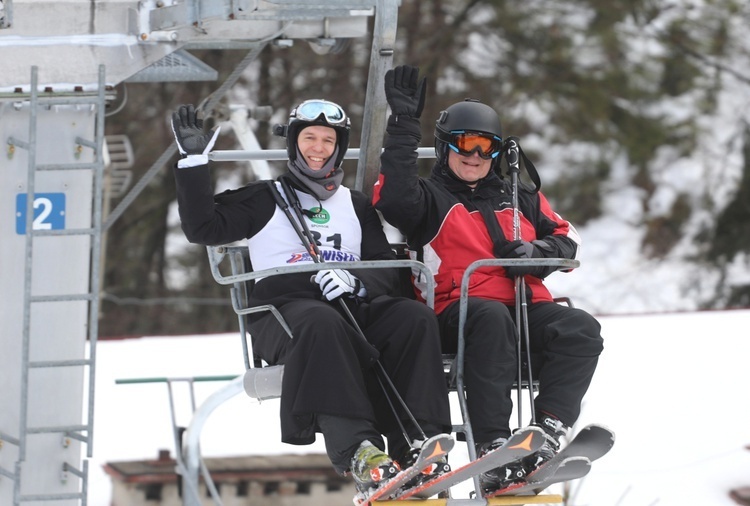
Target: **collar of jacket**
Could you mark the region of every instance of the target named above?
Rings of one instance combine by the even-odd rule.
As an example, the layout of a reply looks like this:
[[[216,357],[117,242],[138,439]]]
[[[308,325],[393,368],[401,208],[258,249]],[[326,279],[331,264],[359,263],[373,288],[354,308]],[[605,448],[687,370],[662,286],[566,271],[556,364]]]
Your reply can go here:
[[[279,177],[281,178],[285,178],[289,183],[292,188],[306,194],[313,195],[303,184],[296,175],[290,172],[286,172]]]
[[[479,196],[484,196],[487,194],[493,194],[497,192],[502,192],[504,188],[504,180],[498,176],[496,172],[492,171],[484,178],[478,182],[477,186],[473,189],[464,182],[458,179],[446,165],[436,163],[432,170],[431,178],[439,183],[452,193],[462,193],[473,194]]]

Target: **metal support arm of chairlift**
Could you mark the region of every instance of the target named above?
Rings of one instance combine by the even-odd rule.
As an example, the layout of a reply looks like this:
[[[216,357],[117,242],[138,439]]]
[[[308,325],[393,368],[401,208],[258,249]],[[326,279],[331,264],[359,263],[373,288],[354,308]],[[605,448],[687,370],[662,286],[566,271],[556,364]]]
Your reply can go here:
[[[457,353],[455,362],[456,372],[456,389],[463,421],[464,424],[453,429],[464,432],[470,460],[475,460],[477,457],[468,409],[464,383],[464,366],[465,340],[464,331],[467,317],[468,305],[468,291],[471,275],[477,270],[483,267],[512,266],[553,266],[559,269],[571,269],[579,266],[580,262],[576,260],[552,258],[548,259],[489,259],[477,260],[468,266],[463,275],[460,290],[458,338]],[[478,477],[474,477],[474,484],[476,497],[481,497],[481,490]],[[529,378],[529,397],[534,395],[531,378]],[[519,404],[521,400],[520,395],[522,378],[518,378]],[[519,411],[522,407],[516,406]]]

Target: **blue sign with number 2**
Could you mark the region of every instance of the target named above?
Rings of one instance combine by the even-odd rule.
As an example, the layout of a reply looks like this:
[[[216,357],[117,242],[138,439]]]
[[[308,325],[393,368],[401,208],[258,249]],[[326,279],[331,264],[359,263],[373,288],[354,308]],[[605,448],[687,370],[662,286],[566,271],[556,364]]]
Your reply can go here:
[[[65,228],[65,223],[66,201],[64,193],[39,193],[34,195],[33,208],[33,215],[32,228],[35,230],[57,230]],[[26,217],[27,197],[27,193],[19,193],[16,198],[16,233],[23,236],[26,232]]]

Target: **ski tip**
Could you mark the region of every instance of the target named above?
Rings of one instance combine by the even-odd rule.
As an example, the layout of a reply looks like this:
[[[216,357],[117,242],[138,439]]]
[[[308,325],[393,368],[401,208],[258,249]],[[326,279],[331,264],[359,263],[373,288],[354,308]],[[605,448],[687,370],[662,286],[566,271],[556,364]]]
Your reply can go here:
[[[428,458],[439,457],[444,455],[450,451],[449,449],[444,449],[439,440],[438,439],[435,444],[433,451],[426,457]]]
[[[527,451],[530,453],[535,450],[535,448],[539,446],[534,444],[535,436],[538,438],[533,432],[529,432],[531,433],[526,434],[520,442],[510,445],[509,448],[516,449],[522,449]]]
[[[597,423],[593,423],[585,426],[580,432],[587,431],[595,431],[604,432],[608,433],[611,439],[614,444],[615,439],[615,432],[607,426],[603,424]]]
[[[544,432],[541,428],[533,426],[529,426],[515,433],[508,442],[509,444],[508,448],[525,450],[530,453],[539,449],[542,445],[544,441]]]
[[[422,448],[432,445],[432,449],[429,453],[426,458],[440,457],[449,453],[453,448],[456,442],[450,434],[438,434],[427,439]]]
[[[560,467],[568,465],[574,465],[572,464],[581,465],[591,465],[591,460],[584,456],[575,455],[573,456],[567,457],[561,462]]]

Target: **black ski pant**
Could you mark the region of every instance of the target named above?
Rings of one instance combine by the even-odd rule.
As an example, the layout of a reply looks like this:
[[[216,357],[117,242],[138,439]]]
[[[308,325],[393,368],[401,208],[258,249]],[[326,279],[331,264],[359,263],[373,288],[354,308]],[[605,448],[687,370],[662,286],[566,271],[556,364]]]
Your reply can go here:
[[[583,310],[551,302],[528,304],[529,337],[533,368],[538,371],[539,393],[535,400],[536,418],[543,414],[551,415],[564,423],[569,428],[576,422],[580,414],[582,400],[589,387],[597,366],[599,356],[603,350],[603,341],[600,323],[592,316]],[[515,309],[511,307],[511,314],[515,315]]]
[[[499,437],[507,438],[511,435],[509,423],[513,408],[511,396],[512,385],[517,375],[515,327],[507,306],[498,301],[469,297],[467,308],[467,317],[464,333],[465,348],[464,355],[464,382],[466,391],[468,412],[474,438],[478,444],[492,441]],[[440,327],[443,353],[456,353],[457,347],[460,302],[455,302],[438,315]]]
[[[529,338],[533,369],[538,372],[539,394],[535,400],[536,415],[543,413],[553,416],[570,428],[580,416],[581,403],[592,379],[603,345],[599,322],[585,311],[551,302],[528,304]],[[515,308],[493,300],[469,298],[465,334],[465,363],[464,374],[469,414],[475,439],[479,444],[510,435],[509,423],[513,407],[510,390],[517,374]],[[459,302],[454,302],[439,315],[443,352],[450,353],[456,349],[459,318]]]
[[[381,380],[408,433],[404,436],[377,377],[379,367],[367,361],[359,334],[337,301],[331,302],[299,297],[276,307],[292,330],[293,338],[288,337],[271,313],[250,324],[255,353],[271,364],[285,364],[280,411],[283,442],[294,444],[311,444],[317,431],[323,433],[328,454],[336,470],[342,473],[348,469],[351,458],[362,441],[369,440],[382,449],[386,449],[381,433],[387,436],[389,454],[397,460],[408,450],[407,439],[420,439],[420,433],[400,406],[385,382]],[[381,365],[427,436],[450,431],[451,424],[447,388],[442,366],[438,328],[434,312],[423,304],[411,299],[382,296],[368,302],[349,306],[367,340],[378,353]]]

